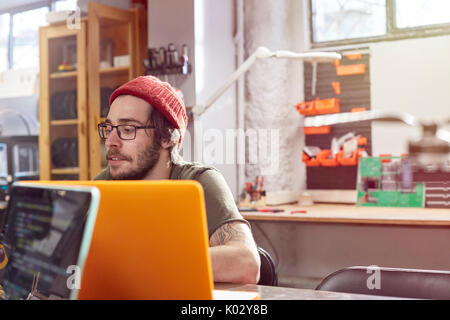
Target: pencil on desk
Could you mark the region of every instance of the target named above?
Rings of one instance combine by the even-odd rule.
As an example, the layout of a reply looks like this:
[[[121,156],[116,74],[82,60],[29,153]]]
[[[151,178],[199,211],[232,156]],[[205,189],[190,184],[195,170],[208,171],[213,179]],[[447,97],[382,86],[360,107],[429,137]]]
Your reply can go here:
[[[307,210],[293,210],[289,213],[293,214],[295,213],[299,213],[306,214],[307,212]]]

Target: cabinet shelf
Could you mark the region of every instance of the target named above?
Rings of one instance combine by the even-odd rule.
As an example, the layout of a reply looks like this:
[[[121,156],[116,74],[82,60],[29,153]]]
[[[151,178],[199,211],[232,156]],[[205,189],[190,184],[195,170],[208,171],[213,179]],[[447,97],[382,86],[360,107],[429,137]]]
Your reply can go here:
[[[52,120],[51,119],[50,124],[55,126],[68,125],[77,125],[79,121],[77,120],[79,119],[68,119],[64,120]]]
[[[67,168],[56,168],[51,170],[51,173],[54,174],[62,174],[60,175],[69,174],[78,174],[80,173],[80,169],[77,167],[71,167]]]
[[[101,69],[99,70],[100,74],[101,75],[105,75],[120,74],[124,74],[129,72],[130,68],[129,66],[122,66],[118,67],[113,67]]]
[[[57,79],[70,78],[74,78],[78,76],[78,71],[69,71],[67,72],[55,72],[50,74],[50,79]]]
[[[39,136],[40,180],[46,180],[69,178],[84,180],[89,179],[88,150],[88,139],[86,134],[87,114],[87,89],[86,50],[87,30],[86,21],[81,21],[79,28],[70,29],[65,25],[57,25],[43,26],[39,28],[40,67],[39,112],[40,127]],[[74,103],[70,110],[74,115],[67,119],[52,119],[54,114],[52,108],[58,107],[63,108],[69,104]],[[77,70],[63,71],[57,71],[61,61],[73,61],[77,66]],[[71,148],[63,147],[63,153],[60,148],[55,148],[54,143],[61,139],[69,139],[76,144]],[[76,100],[72,101],[65,97],[54,96],[67,91],[76,93]],[[58,156],[60,166],[65,164],[73,167],[58,167],[53,163],[54,155]]]

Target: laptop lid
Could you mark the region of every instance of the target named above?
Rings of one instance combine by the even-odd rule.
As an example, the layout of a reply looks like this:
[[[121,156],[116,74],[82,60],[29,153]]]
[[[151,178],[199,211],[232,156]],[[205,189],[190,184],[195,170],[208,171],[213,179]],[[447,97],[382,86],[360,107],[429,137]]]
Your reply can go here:
[[[11,196],[7,210],[7,223],[3,243],[6,248],[8,261],[0,282],[3,288],[5,299],[76,299],[85,262],[89,248],[96,217],[100,197],[98,189],[94,187],[42,185],[33,184],[15,183],[11,190]]]
[[[91,247],[83,274],[79,299],[212,299],[213,282],[208,249],[209,245],[203,189],[197,181],[176,181],[162,180],[160,181],[51,181],[55,183],[95,186],[100,190],[101,199]]]

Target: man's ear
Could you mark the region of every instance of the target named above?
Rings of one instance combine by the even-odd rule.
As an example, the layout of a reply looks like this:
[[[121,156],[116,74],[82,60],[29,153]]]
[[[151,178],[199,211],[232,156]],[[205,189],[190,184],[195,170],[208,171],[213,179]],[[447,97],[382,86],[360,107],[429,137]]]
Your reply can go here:
[[[173,146],[174,144],[175,143],[169,140],[162,140],[161,142],[161,146],[163,149],[167,149]]]

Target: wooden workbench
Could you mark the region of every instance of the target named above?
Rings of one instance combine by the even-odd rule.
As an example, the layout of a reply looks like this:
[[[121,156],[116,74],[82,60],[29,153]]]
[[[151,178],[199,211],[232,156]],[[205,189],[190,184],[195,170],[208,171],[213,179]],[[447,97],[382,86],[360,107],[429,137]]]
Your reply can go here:
[[[450,226],[450,210],[446,209],[403,208],[381,207],[356,207],[355,205],[335,204],[317,204],[307,207],[301,207],[297,205],[285,205],[273,207],[279,209],[284,209],[284,212],[274,213],[256,212],[258,211],[246,212],[241,212],[244,218],[248,220],[290,221],[307,222],[347,223],[360,224],[409,225],[438,226]],[[289,213],[293,210],[306,210],[308,213]]]
[[[355,294],[336,292],[322,291],[307,289],[292,288],[255,285],[249,285],[221,283],[215,283],[213,288],[220,290],[224,290],[236,292],[242,291],[247,292],[255,292],[259,293],[259,300],[387,300],[404,299],[408,300],[407,298],[403,298],[380,296],[375,295]]]

